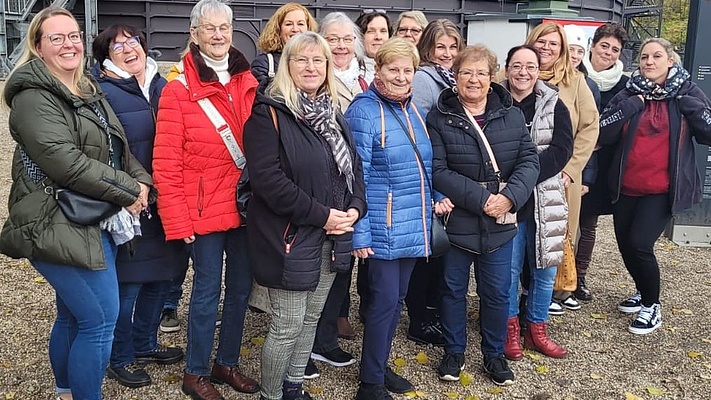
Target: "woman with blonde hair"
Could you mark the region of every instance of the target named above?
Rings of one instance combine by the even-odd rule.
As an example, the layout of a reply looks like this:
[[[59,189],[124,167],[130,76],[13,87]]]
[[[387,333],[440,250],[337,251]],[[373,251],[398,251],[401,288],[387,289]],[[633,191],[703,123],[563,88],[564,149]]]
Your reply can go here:
[[[338,109],[330,48],[323,38],[312,32],[302,32],[287,42],[275,77],[264,95],[258,94],[252,113],[245,126],[244,144],[252,187],[252,198],[249,204],[248,216],[259,223],[248,224],[253,274],[257,282],[268,288],[272,316],[261,359],[262,399],[310,399],[309,394],[302,389],[305,369],[313,346],[318,321],[337,271],[350,271],[353,224],[367,211],[361,165],[347,124]]]
[[[422,11],[413,10],[411,11],[406,11],[401,13],[393,26],[393,31],[396,36],[404,38],[410,41],[416,45],[418,44],[423,31],[428,24],[428,21],[425,15]]]
[[[546,22],[535,27],[529,35],[525,43],[538,49],[540,57],[539,79],[557,87],[559,96],[570,112],[574,143],[572,156],[562,171],[568,207],[568,231],[575,244],[578,233],[579,216],[582,198],[582,172],[595,147],[599,133],[598,119],[599,115],[593,95],[585,80],[585,76],[573,67],[566,35],[562,27],[554,22]],[[573,310],[580,309],[580,305],[571,293],[556,293],[557,300],[552,301],[548,312],[554,315],[561,315],[565,308]]]
[[[117,244],[136,235],[135,230],[119,228],[138,221],[138,215],[148,206],[151,177],[132,154],[124,130],[96,82],[84,73],[84,51],[83,36],[75,17],[68,10],[51,6],[37,13],[29,25],[23,54],[6,82],[2,98],[10,108],[9,123],[10,133],[17,143],[14,154],[8,214],[0,235],[0,252],[14,258],[26,258],[54,289],[56,297],[56,318],[50,334],[48,351],[59,399],[102,400],[101,386],[110,355],[119,308],[119,297],[116,267]],[[91,220],[81,220],[64,209],[55,198],[59,190],[99,200],[113,206]]]
[[[296,34],[307,31],[316,31],[318,28],[318,24],[307,8],[298,3],[290,2],[279,7],[266,24],[258,40],[257,45],[259,49],[263,52],[256,56],[251,65],[252,74],[256,77],[260,84],[260,91],[263,92],[270,80],[274,77],[280,62],[281,53],[287,41]]]

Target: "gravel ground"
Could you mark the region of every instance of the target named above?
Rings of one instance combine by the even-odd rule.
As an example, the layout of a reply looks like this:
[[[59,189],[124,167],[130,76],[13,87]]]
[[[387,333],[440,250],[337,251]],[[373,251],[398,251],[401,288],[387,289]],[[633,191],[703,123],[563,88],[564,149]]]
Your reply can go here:
[[[513,387],[497,388],[481,373],[481,360],[475,323],[477,303],[474,294],[470,300],[469,346],[466,371],[469,378],[460,383],[440,383],[434,370],[442,354],[440,349],[415,345],[405,338],[406,318],[404,313],[393,347],[391,361],[401,373],[415,384],[418,392],[411,397],[431,399],[556,399],[711,399],[711,313],[707,294],[711,289],[711,249],[681,248],[662,238],[655,247],[662,269],[663,328],[648,336],[634,336],[625,330],[631,317],[617,312],[616,303],[631,293],[634,287],[621,261],[614,239],[610,217],[601,219],[598,245],[595,251],[588,281],[596,299],[578,311],[552,318],[549,329],[552,336],[570,351],[567,359],[556,360],[528,353],[524,360],[511,363],[517,379]],[[47,354],[47,340],[54,316],[54,291],[25,260],[12,260],[0,255],[0,399],[52,399],[53,381]],[[179,391],[183,364],[169,366],[148,366],[154,382],[152,386],[133,390],[121,387],[111,380],[105,380],[104,392],[106,400],[159,400],[188,399]],[[357,386],[358,365],[338,369],[320,363],[322,376],[305,384],[315,399],[353,399]],[[258,376],[260,352],[268,321],[267,316],[249,313],[247,319],[242,351],[242,367],[249,376]],[[14,143],[7,131],[7,109],[0,110],[0,221],[7,217],[6,199],[11,184],[10,165]],[[185,347],[185,325],[187,306],[184,301],[179,310],[184,326],[180,333],[159,335],[160,342]],[[342,341],[342,347],[359,357],[362,326],[354,319],[353,324],[360,337],[355,341]],[[219,387],[227,400],[256,398]],[[357,297],[354,293],[353,311],[357,306]],[[407,396],[395,395],[396,400]]]

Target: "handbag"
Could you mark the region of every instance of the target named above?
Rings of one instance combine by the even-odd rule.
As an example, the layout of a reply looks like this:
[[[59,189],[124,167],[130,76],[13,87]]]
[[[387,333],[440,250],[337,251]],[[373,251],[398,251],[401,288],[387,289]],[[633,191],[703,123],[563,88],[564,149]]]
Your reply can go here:
[[[52,195],[63,213],[68,220],[76,224],[85,226],[97,224],[103,220],[119,212],[121,207],[113,203],[93,198],[72,190],[45,186],[45,193]]]
[[[480,137],[486,149],[498,181],[499,181],[498,192],[499,193],[505,188],[506,184],[501,178],[501,172],[492,149],[486,137],[478,123],[470,111],[464,108],[464,110]],[[495,222],[500,225],[513,224],[517,224],[517,217],[515,212],[508,212],[496,218]]]
[[[432,199],[430,243],[431,253],[430,257],[434,258],[442,256],[449,250],[451,246],[446,230],[446,224],[443,218],[442,219],[435,213],[434,206],[434,201]],[[429,188],[431,196],[434,195],[430,178],[427,174],[425,166],[421,155],[415,143],[408,130],[403,122],[389,103],[384,103],[399,123],[413,148],[417,159],[421,167]],[[411,106],[417,111],[414,104]]]
[[[564,243],[564,247],[563,260],[561,264],[557,269],[554,284],[554,291],[561,291],[570,292],[575,291],[577,284],[577,274],[575,260],[575,255],[570,234],[570,232],[566,232]]]

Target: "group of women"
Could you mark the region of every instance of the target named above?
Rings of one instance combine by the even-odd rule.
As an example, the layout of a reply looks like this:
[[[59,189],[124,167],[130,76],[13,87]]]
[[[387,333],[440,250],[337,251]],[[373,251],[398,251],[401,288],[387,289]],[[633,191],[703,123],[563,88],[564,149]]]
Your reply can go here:
[[[356,359],[338,346],[338,337],[354,338],[348,318],[352,269],[358,259],[359,315],[364,325],[357,399],[386,399],[415,387],[387,365],[404,302],[411,318],[407,338],[445,348],[437,373],[443,381],[457,381],[466,364],[468,285],[473,267],[478,295],[483,370],[497,386],[514,383],[508,360],[522,359],[522,345],[551,357],[565,357],[568,351],[549,337],[546,326],[552,302],[570,308],[593,297],[585,279],[599,214],[612,211],[618,246],[638,291],[617,308],[637,315],[628,327],[631,333],[648,334],[661,326],[660,277],[652,246],[673,214],[700,201],[700,186],[692,141],[711,145],[711,103],[676,60],[672,46],[664,39],[649,39],[640,47],[640,67],[627,82],[618,57],[628,37],[618,24],[605,24],[596,31],[589,53],[571,57],[584,40],[550,21],[534,28],[524,44],[510,49],[501,72],[495,54],[482,44],[466,47],[455,25],[444,19],[428,23],[420,11],[404,12],[392,27],[384,10],[364,10],[354,24],[344,13],[330,13],[318,25],[305,7],[291,2],[281,7],[270,20],[258,43],[264,52],[251,63],[232,44],[232,9],[218,0],[200,0],[191,11],[189,45],[170,83],[159,75],[140,30],[123,24],[109,27],[94,40],[92,77],[84,74],[83,36],[69,11],[52,7],[40,11],[30,25],[25,53],[5,85],[4,99],[11,109],[9,128],[16,143],[8,217],[0,236],[0,250],[11,257],[26,257],[56,290],[57,317],[50,336],[49,351],[58,399],[100,400],[103,374],[130,388],[151,384],[144,363],[177,363],[184,357],[182,349],[159,346],[156,335],[171,280],[183,274],[190,256],[194,270],[182,391],[195,400],[224,399],[214,384],[227,384],[238,392],[259,393],[262,399],[311,399],[302,382],[317,375],[311,358],[344,367]],[[261,383],[243,374],[239,367],[239,351],[253,278],[267,290],[271,317],[261,357]],[[574,293],[552,293],[566,235],[578,236],[578,286]],[[119,210],[95,222],[75,221],[59,191],[112,204]],[[430,259],[433,217],[443,218],[451,247],[441,258]],[[210,364],[222,285],[225,291],[216,359]],[[246,172],[252,189],[248,206],[236,201]]]

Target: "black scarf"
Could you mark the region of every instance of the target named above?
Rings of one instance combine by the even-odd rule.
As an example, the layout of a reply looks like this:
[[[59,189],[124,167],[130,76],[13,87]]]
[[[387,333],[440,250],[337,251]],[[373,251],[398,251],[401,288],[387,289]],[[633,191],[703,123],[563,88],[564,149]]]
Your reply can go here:
[[[642,76],[638,69],[634,71],[630,79],[627,81],[626,88],[635,94],[640,94],[649,100],[663,100],[675,97],[682,84],[689,79],[690,75],[681,65],[675,63],[669,70],[666,80],[663,85],[654,82]]]
[[[456,86],[456,80],[453,71],[450,69],[442,66],[438,64],[434,63],[434,67],[437,72],[450,87],[452,87]]]

